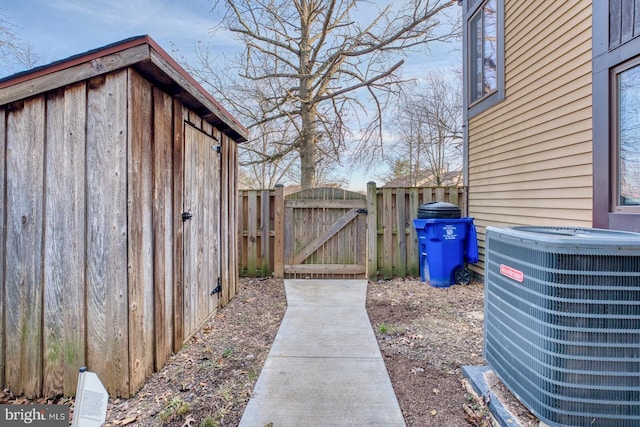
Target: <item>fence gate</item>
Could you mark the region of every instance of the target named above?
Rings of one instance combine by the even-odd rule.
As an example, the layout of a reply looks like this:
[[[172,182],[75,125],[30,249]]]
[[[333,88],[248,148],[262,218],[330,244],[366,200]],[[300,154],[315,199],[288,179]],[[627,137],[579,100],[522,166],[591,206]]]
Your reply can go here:
[[[366,195],[333,188],[317,188],[286,195],[284,203],[284,272],[286,278],[366,278]]]

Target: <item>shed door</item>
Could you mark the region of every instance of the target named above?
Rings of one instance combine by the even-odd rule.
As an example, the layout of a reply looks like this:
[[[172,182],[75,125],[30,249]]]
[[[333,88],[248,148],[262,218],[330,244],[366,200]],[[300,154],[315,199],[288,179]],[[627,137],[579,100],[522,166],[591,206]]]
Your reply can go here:
[[[220,270],[220,162],[219,155],[215,148],[218,144],[212,137],[185,123],[185,131],[183,208],[184,288],[184,333],[187,338],[218,308],[218,293],[214,291],[219,284]]]

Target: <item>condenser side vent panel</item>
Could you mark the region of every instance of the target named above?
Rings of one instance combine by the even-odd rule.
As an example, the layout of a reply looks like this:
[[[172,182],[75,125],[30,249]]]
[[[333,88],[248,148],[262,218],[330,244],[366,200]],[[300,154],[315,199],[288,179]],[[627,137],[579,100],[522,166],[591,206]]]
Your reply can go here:
[[[501,380],[535,415],[550,425],[589,426],[640,426],[640,234],[605,230],[532,227],[488,227],[486,235],[485,270],[485,358]]]

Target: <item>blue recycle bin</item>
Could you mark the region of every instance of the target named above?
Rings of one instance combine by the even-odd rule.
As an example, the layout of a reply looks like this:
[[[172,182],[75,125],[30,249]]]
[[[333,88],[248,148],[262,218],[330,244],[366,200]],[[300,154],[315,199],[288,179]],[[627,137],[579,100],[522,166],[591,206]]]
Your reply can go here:
[[[436,287],[448,287],[456,283],[470,280],[470,276],[465,267],[465,263],[476,263],[478,259],[478,251],[476,230],[471,217],[452,219],[414,219],[414,227],[418,235],[418,243],[420,263],[421,282],[429,281],[430,285]]]

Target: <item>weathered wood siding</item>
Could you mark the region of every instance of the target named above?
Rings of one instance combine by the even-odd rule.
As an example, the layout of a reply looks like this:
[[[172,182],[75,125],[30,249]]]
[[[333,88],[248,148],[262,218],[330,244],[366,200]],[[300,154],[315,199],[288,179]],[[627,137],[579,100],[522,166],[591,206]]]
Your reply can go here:
[[[43,269],[43,231],[44,205],[43,194],[44,176],[45,100],[43,96],[12,105],[7,111],[6,124],[6,231],[5,262],[6,272],[4,289],[5,301],[4,307],[5,315],[5,383],[18,394],[32,395],[42,388],[42,344],[43,334],[42,323],[43,297],[42,281]]]
[[[86,183],[87,203],[87,347],[86,363],[90,370],[96,371],[110,391],[116,395],[127,395],[129,391],[129,362],[127,348],[129,341],[128,318],[129,314],[127,284],[127,182],[122,178],[127,176],[127,94],[128,84],[126,71],[94,78],[89,83],[90,89],[87,94],[87,179]],[[70,235],[71,240],[79,237]]]
[[[174,280],[173,289],[173,350],[177,352],[181,347],[185,339],[184,328],[184,306],[185,302],[184,287],[184,243],[183,222],[180,216],[183,211],[184,167],[184,142],[185,122],[188,117],[188,112],[179,101],[173,100],[173,107],[173,189],[173,216],[174,241],[173,256]]]
[[[179,349],[190,335],[237,292],[237,253],[236,142],[136,72],[133,68],[126,68],[22,100],[0,106],[0,226],[0,285],[4,290],[0,298],[0,331],[4,348],[0,349],[0,384],[13,392],[31,397],[75,393],[79,366],[96,372],[112,396],[130,396],[138,390],[150,373],[161,368],[174,350]],[[196,196],[198,215],[197,229],[185,240],[181,215],[185,206],[185,178]],[[195,238],[198,279],[193,290],[183,278],[186,246]],[[185,136],[185,126],[199,136],[196,151]],[[217,284],[217,277],[221,277],[222,294],[210,295]],[[185,152],[192,157],[185,164]],[[214,148],[221,144],[220,155]]]
[[[136,390],[141,387],[147,376],[154,371],[154,351],[148,351],[154,347],[154,261],[153,184],[153,152],[156,148],[153,142],[154,127],[153,102],[153,89],[151,84],[135,72],[129,72],[128,104],[132,107],[127,109],[129,125],[127,147],[127,191],[128,279],[128,289],[129,361],[129,368],[131,387]],[[158,229],[160,234],[164,234],[164,229]]]
[[[238,207],[238,144],[228,136],[223,134],[220,136],[221,150],[221,172],[222,176],[220,201],[221,207],[220,221],[221,263],[221,283],[222,289],[219,304],[220,308],[225,305],[239,292],[238,245],[237,241],[239,216]]]
[[[173,204],[174,189],[173,184],[174,169],[173,154],[173,102],[171,97],[157,88],[153,88],[153,124],[154,128],[152,157],[153,167],[153,198],[152,215],[154,235],[153,244],[154,261],[153,266],[154,299],[153,304],[154,309],[155,353],[155,367],[162,367],[173,350],[173,345],[174,257],[174,244],[175,234],[174,221],[176,211]],[[177,220],[175,222],[181,225],[181,221]]]
[[[469,214],[478,226],[482,268],[484,248],[484,227],[491,225],[551,225],[592,226],[592,184],[591,1],[546,2],[542,8],[538,2],[507,1],[505,7],[505,101],[469,120]]]
[[[5,107],[0,107],[0,198],[5,199],[6,182],[4,178],[6,169],[6,123],[7,111]],[[0,203],[0,286],[6,287],[6,273],[5,269],[6,263],[6,253],[5,236],[7,227],[5,222],[6,216],[6,203],[3,199]],[[6,327],[5,318],[4,299],[0,299],[0,336],[5,336],[6,332]],[[0,349],[0,384],[5,384],[5,374],[6,360],[3,349]]]
[[[61,384],[63,394],[74,394],[78,374],[77,367],[85,362],[85,339],[86,329],[85,304],[86,227],[84,206],[86,206],[85,182],[86,170],[86,116],[87,112],[86,83],[80,83],[66,89],[63,96],[50,96],[47,111],[47,134],[45,167],[47,172],[45,195],[46,214],[44,263],[45,267],[44,285],[45,293],[45,331],[44,342],[45,374],[42,394],[49,395],[59,393]],[[78,236],[75,240],[66,237],[66,235]],[[64,305],[68,310],[59,310]],[[58,225],[66,223],[66,228]]]

